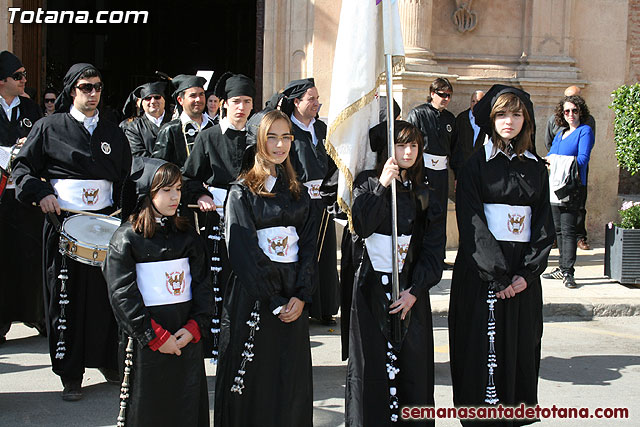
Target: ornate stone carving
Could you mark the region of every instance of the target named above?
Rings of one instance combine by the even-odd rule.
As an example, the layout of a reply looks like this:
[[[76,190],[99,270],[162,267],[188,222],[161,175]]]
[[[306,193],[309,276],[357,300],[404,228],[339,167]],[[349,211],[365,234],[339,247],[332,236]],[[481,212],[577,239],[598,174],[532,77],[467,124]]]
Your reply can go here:
[[[456,9],[452,16],[453,22],[459,32],[463,33],[467,31],[472,31],[476,27],[477,23],[477,14],[471,10],[471,6],[472,0],[455,0],[456,4]]]

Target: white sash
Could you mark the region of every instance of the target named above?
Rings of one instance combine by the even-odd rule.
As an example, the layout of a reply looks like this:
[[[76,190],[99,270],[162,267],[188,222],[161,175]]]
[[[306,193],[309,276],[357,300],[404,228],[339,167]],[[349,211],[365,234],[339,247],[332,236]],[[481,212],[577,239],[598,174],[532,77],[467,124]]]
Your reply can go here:
[[[299,238],[296,230],[294,226],[280,227],[273,227],[257,230],[258,244],[264,253],[274,262],[287,263],[298,262],[298,242]]]
[[[365,239],[365,244],[370,261],[375,271],[385,273],[392,273],[392,256],[391,249],[392,247],[391,236],[382,234],[375,233]],[[411,235],[400,235],[397,240],[398,260],[398,271],[402,272],[411,238]]]
[[[89,180],[67,179],[52,179],[51,183],[55,191],[58,198],[58,202],[61,208],[88,211],[97,211],[113,205],[112,194],[112,182],[105,180]]]
[[[423,153],[424,164],[426,168],[434,170],[443,170],[447,169],[448,158],[445,156],[434,155],[426,153]]]
[[[182,258],[173,260],[141,263],[136,264],[137,283],[146,306],[153,306],[175,304],[192,300],[190,267],[188,258]]]
[[[207,187],[213,196],[213,200],[216,206],[224,206],[224,202],[225,202],[228,190],[215,187],[209,186]],[[224,208],[216,208],[217,213],[222,217],[224,217]]]
[[[316,180],[310,180],[304,183],[304,185],[308,188],[308,192],[311,199],[321,199],[320,190],[320,186],[322,182],[321,178]]]
[[[527,206],[520,206],[501,204],[484,204],[484,210],[487,221],[488,228],[496,239],[500,241],[525,242],[530,242],[531,226],[531,207]]]

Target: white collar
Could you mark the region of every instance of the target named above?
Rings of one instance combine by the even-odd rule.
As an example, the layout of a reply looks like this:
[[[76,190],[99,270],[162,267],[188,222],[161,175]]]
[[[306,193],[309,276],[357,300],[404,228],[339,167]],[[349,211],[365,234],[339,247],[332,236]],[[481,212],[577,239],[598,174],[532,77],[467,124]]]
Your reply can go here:
[[[246,131],[246,125],[241,129],[236,129],[230,122],[227,116],[219,120],[219,125],[221,129],[222,134],[225,134],[228,129],[230,129],[238,131]]]
[[[516,157],[516,153],[509,156],[503,151],[495,147],[491,139],[486,135],[484,145],[485,153],[485,157],[487,162],[492,159],[496,157],[500,152],[505,156],[511,160]],[[523,154],[524,156],[534,160],[538,161],[537,157],[527,150]]]
[[[149,121],[150,121],[156,125],[156,126],[160,127],[164,118],[165,114],[165,112],[163,112],[161,116],[158,118],[156,118],[148,113],[145,112],[145,114]]]
[[[11,105],[7,104],[6,100],[0,95],[0,102],[5,109],[9,109],[10,110],[16,106],[20,104],[20,98],[19,96],[15,96],[11,103]]]
[[[290,117],[293,124],[294,123],[295,124],[303,130],[305,130],[313,134],[315,134],[314,128],[313,126],[316,120],[315,118],[312,118],[308,126],[304,124],[299,120],[297,119],[293,113],[292,113]]]
[[[87,125],[94,124],[92,123],[97,123],[99,119],[99,113],[98,109],[95,110],[95,114],[93,116],[89,117],[88,117],[77,109],[72,104],[70,111],[70,113],[74,119]]]
[[[269,192],[271,192],[277,180],[277,178],[272,176],[273,175],[268,175],[265,181],[265,189]]]

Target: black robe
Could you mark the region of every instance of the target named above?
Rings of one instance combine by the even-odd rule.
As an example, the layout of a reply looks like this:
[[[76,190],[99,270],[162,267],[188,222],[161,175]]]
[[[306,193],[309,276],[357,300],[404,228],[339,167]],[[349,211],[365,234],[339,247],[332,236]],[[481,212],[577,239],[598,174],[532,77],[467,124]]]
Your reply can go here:
[[[160,128],[147,117],[145,113],[141,116],[136,118],[131,121],[127,121],[125,126],[121,126],[130,144],[132,155],[135,157],[151,157],[155,146],[156,141]],[[171,115],[165,112],[161,125],[168,123],[171,119]]]
[[[293,198],[282,178],[278,178],[273,189],[274,197],[262,197],[254,194],[242,183],[232,185],[228,195],[225,223],[229,256],[233,271],[225,296],[215,397],[214,426],[303,427],[312,425],[313,405],[311,358],[308,324],[308,314],[306,307],[298,319],[290,323],[284,323],[271,312],[294,296],[308,304],[311,300],[315,262],[315,244],[314,225],[309,214],[309,198],[304,189],[298,201]],[[298,261],[291,263],[273,262],[258,246],[257,230],[278,226],[294,226],[298,235]],[[232,392],[231,388],[241,366],[242,354],[251,330],[247,323],[257,302],[259,302],[259,330],[255,331],[253,359],[245,363],[242,394]]]
[[[416,106],[409,114],[407,118],[408,122],[416,126],[422,133],[424,140],[424,153],[440,156],[447,156],[451,162],[451,156],[456,150],[454,145],[455,140],[453,137],[455,130],[455,116],[447,110],[439,111],[429,103]],[[425,166],[424,171],[429,184],[435,191],[435,196],[440,204],[446,212],[448,204],[449,188],[449,180],[448,169],[440,170],[431,169]],[[443,247],[443,260],[445,255]]]
[[[337,266],[337,245],[335,224],[332,216],[326,210],[326,206],[322,199],[311,199],[311,212],[318,227],[316,231],[318,251],[321,251],[318,263],[318,282],[309,311],[311,318],[322,319],[337,314],[340,302]],[[326,124],[318,119],[314,124],[314,129],[317,139],[317,143],[314,147],[312,140],[312,135],[293,123],[293,131],[295,139],[290,150],[290,159],[299,179],[302,183],[312,180],[324,180],[330,168],[332,161],[328,155],[324,146],[327,130]]]
[[[542,290],[539,276],[545,270],[554,235],[554,230],[549,201],[548,175],[543,161],[526,157],[510,159],[501,152],[488,161],[484,149],[491,150],[492,144],[472,155],[459,175],[456,202],[458,226],[460,231],[460,244],[453,272],[449,313],[449,340],[454,404],[460,406],[486,406],[489,402],[485,402],[489,377],[488,366],[489,346],[489,291],[497,292],[509,286],[514,275],[523,276],[528,284],[525,290],[508,299],[497,299],[494,305],[496,366],[493,377],[499,405],[516,406],[522,403],[533,407],[537,402],[537,389],[543,321],[542,314]],[[530,242],[498,241],[488,228],[484,208],[486,203],[525,206],[531,207],[531,231]],[[504,422],[499,425],[518,425],[530,422]]]
[[[450,166],[456,176],[469,158],[473,153],[479,150],[483,147],[484,139],[484,134],[481,132],[479,133],[476,141],[474,141],[474,131],[469,118],[470,109],[466,109],[456,117],[452,146],[454,147],[451,157]]]
[[[11,321],[22,321],[43,326],[44,312],[42,289],[42,233],[43,215],[38,208],[23,205],[15,200],[15,189],[6,189],[0,200],[0,270],[4,272],[0,288],[0,329],[9,327]],[[14,145],[18,139],[27,136],[35,123],[42,116],[39,107],[30,98],[20,97],[20,104],[16,107],[21,115],[12,123],[6,116],[4,111],[0,112],[0,145],[9,147]],[[0,331],[2,337],[5,331]]]
[[[398,212],[398,235],[411,235],[403,270],[400,274],[400,290],[411,288],[410,293],[418,298],[401,325],[404,337],[400,344],[391,337],[392,320],[388,313],[390,302],[385,293],[391,293],[391,274],[375,271],[363,241],[374,233],[391,236],[391,213],[390,188],[380,185],[376,171],[368,170],[359,174],[354,183],[353,223],[357,238],[353,246],[361,261],[357,270],[352,299],[345,419],[347,426],[391,426],[390,387],[396,387],[399,407],[408,406],[434,406],[434,365],[431,309],[428,290],[440,281],[442,274],[442,263],[440,257],[445,233],[442,210],[436,200],[419,200],[413,191],[408,191],[398,184],[397,200]],[[394,380],[390,380],[387,370],[389,343],[395,344],[399,372]],[[434,425],[432,420],[423,424]]]
[[[189,155],[187,149],[187,145],[192,148],[195,140],[199,133],[213,126],[212,122],[208,121],[198,134],[191,136],[183,134],[181,118],[177,118],[162,126],[158,132],[153,152],[151,157],[164,159],[169,162],[173,163],[182,168],[186,161]]]
[[[113,201],[117,204],[120,199],[120,190],[130,171],[131,165],[131,155],[129,145],[123,133],[115,123],[100,119],[92,135],[70,113],[57,113],[42,119],[35,125],[17,159],[13,172],[16,182],[18,199],[29,206],[47,196],[55,193],[49,181],[56,178],[65,179],[107,180],[113,182]],[[67,379],[81,379],[85,367],[117,368],[117,328],[108,299],[104,279],[100,268],[83,264],[65,257],[68,270],[67,290],[69,302],[66,307],[66,355],[61,359],[55,357],[59,334],[58,330],[60,281],[58,277],[63,259],[58,250],[59,234],[48,217],[44,225],[44,254],[45,308],[51,360],[55,373]],[[111,213],[116,207],[108,207],[97,213]],[[64,212],[58,219],[61,223],[69,215]],[[103,150],[105,142],[109,144],[108,154]]]
[[[190,203],[196,204],[199,197],[212,194],[202,184],[228,190],[231,183],[236,180],[239,175],[246,146],[246,132],[228,128],[224,134],[219,124],[212,127],[201,132],[196,138],[193,150],[183,168],[183,173],[185,177],[185,199]],[[222,301],[231,271],[226,248],[223,231],[224,225],[219,215],[215,210],[211,212],[197,212],[202,235],[205,239],[211,262],[212,272],[212,288],[214,292],[215,307],[212,322],[213,336],[206,335],[205,343],[205,356],[217,359],[220,314],[222,310]]]
[[[196,320],[201,332],[209,328],[209,318],[212,305],[212,296],[208,281],[209,268],[202,242],[192,229],[181,233],[171,225],[159,227],[152,238],[146,238],[133,230],[131,223],[127,222],[120,226],[112,237],[103,268],[112,307],[120,329],[120,345],[122,358],[129,337],[133,337],[135,344],[126,419],[126,426],[170,425],[175,426],[209,426],[209,410],[207,386],[203,358],[202,340],[182,347],[180,356],[165,354],[150,349],[148,343],[157,336],[151,325],[151,319],[173,335],[191,319]],[[136,264],[171,260],[189,258],[192,297],[190,301],[173,304],[146,306],[138,286]]]

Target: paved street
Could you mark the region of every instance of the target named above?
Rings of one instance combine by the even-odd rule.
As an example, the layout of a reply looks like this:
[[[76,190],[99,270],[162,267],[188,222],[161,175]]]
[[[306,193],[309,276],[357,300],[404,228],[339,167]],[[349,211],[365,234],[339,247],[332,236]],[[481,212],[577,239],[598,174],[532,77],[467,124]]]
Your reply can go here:
[[[543,420],[540,425],[557,426],[640,426],[640,315],[625,318],[624,314],[640,314],[640,288],[623,286],[602,276],[602,249],[578,252],[577,280],[581,287],[575,290],[565,289],[560,281],[543,280],[545,319],[539,389],[540,406],[596,408],[627,407],[631,418],[625,420]],[[57,376],[52,373],[45,339],[37,336],[34,330],[16,322],[7,336],[8,341],[0,347],[0,426],[45,426],[86,427],[115,425],[118,409],[119,387],[106,384],[101,374],[96,369],[88,369],[83,383],[84,399],[78,402],[63,402],[60,398],[61,385]],[[314,369],[314,425],[331,427],[343,425],[346,363],[340,360],[341,351],[339,330],[313,324],[310,331]],[[436,388],[435,399],[438,407],[452,407],[452,394],[448,360],[448,341],[446,317],[451,271],[446,271],[442,283],[431,291],[434,319]],[[216,366],[206,363],[212,409]],[[459,426],[456,420],[436,420],[436,426]],[[557,264],[557,251],[553,251],[550,258],[550,266]],[[452,263],[456,252],[449,250],[447,260]]]

